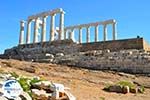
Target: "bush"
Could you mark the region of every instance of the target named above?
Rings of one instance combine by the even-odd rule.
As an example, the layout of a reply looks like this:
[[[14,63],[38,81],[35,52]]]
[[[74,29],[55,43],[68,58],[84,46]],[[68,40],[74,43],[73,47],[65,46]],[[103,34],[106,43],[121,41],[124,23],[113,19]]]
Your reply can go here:
[[[13,75],[11,76],[17,78],[20,76],[14,72],[13,72],[9,74]]]
[[[142,87],[138,88],[138,92],[140,93],[144,93],[145,89],[144,86],[140,86]]]
[[[130,88],[135,88],[137,86],[131,82],[125,81],[121,81],[116,84],[119,85],[122,87],[128,86]]]
[[[43,81],[41,80],[40,80],[33,78],[30,82],[31,85],[38,82]]]
[[[109,91],[110,86],[113,86],[109,84],[106,84],[106,85],[103,90],[108,91]]]
[[[120,86],[122,90],[126,87],[129,87],[129,89],[131,93],[135,93],[139,92],[140,93],[144,93],[145,89],[144,86],[141,86],[139,89],[134,83],[127,81],[121,81],[116,84],[112,85],[109,84],[108,86],[108,84],[105,86],[103,90],[110,92],[112,92],[112,88],[113,90],[113,92],[117,92],[118,90],[119,89],[115,87]]]
[[[24,78],[23,77],[19,78],[18,82],[19,82],[24,91],[26,92],[30,91],[30,84],[27,83],[29,79],[28,78]]]

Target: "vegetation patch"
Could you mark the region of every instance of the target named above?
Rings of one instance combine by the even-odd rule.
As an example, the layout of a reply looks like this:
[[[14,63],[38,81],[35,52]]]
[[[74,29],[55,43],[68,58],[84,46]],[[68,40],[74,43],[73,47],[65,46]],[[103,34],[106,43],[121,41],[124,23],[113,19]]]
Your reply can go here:
[[[104,88],[103,90],[110,92],[124,93],[125,94],[130,92],[131,93],[144,93],[145,89],[144,86],[138,86],[135,84],[131,82],[127,81],[121,81],[113,85],[107,84]]]

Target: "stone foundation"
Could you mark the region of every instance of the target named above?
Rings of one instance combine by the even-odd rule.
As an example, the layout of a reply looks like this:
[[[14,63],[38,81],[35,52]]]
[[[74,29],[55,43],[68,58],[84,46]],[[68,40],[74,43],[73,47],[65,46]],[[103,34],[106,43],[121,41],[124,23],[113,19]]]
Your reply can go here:
[[[130,39],[118,40],[101,42],[85,43],[79,44],[75,43],[71,40],[65,40],[49,42],[38,43],[25,45],[20,45],[4,51],[6,52],[2,55],[0,55],[0,58],[9,58],[22,60],[31,61],[44,62],[60,64],[71,66],[80,67],[91,69],[100,70],[106,70],[121,71],[129,73],[148,74],[150,74],[150,56],[149,52],[150,50],[149,45],[142,39],[144,38],[132,38],[134,39]]]

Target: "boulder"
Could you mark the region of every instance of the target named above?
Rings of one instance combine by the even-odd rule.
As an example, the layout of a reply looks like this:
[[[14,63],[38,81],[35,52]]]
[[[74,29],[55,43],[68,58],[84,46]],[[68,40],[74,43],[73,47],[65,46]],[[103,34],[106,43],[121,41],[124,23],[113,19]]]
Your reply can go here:
[[[138,88],[130,88],[130,92],[133,93],[138,93]]]
[[[25,71],[31,73],[35,73],[35,69],[32,67],[27,67],[23,69]]]
[[[22,99],[20,100],[32,100],[32,99],[28,93],[24,92],[22,92],[19,97]]]
[[[115,92],[120,93],[124,92],[122,91],[122,87],[118,85],[113,85],[115,86],[110,86],[109,89],[110,92]]]
[[[2,96],[0,96],[0,100],[8,100],[6,97]]]
[[[57,52],[56,57],[61,57],[65,55],[62,53],[58,53]]]
[[[42,90],[34,89],[30,90],[32,91],[33,97],[35,100],[49,100],[49,97],[52,95],[50,93],[46,93],[46,91]]]
[[[54,57],[54,55],[52,54],[46,53],[45,56],[50,59],[53,59]]]
[[[131,92],[130,91],[130,90],[129,86],[124,86],[122,90],[124,94]]]

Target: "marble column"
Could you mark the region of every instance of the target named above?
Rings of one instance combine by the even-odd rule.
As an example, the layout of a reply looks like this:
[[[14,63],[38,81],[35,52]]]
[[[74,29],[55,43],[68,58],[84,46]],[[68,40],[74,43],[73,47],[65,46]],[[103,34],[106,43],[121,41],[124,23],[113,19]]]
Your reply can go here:
[[[89,43],[90,41],[90,27],[86,27],[87,37],[86,38],[86,42]]]
[[[38,41],[38,28],[39,24],[38,26],[39,23],[38,22],[39,18],[37,18],[35,19],[34,28],[34,34],[33,43],[37,43]]]
[[[27,23],[27,29],[26,40],[26,44],[29,44],[30,42],[30,38],[31,28],[31,24],[32,20],[28,20]]]
[[[66,34],[67,30],[65,28],[64,33],[64,39],[67,39],[67,32]]]
[[[82,27],[80,27],[79,30],[79,43],[82,43]]]
[[[69,39],[75,40],[74,39],[74,29],[71,29],[69,32]]]
[[[103,41],[107,41],[107,26],[106,23],[103,27]]]
[[[50,42],[53,41],[54,41],[55,37],[55,14],[53,14],[51,15],[50,28]]]
[[[42,19],[42,29],[41,42],[45,42],[46,40],[46,22],[47,16],[44,16]]]
[[[62,12],[64,11],[60,12],[60,18],[59,31],[59,40],[65,39],[64,38],[64,12]]]
[[[95,28],[95,42],[98,42],[98,25],[96,25]]]
[[[21,20],[23,21],[20,21],[20,32],[19,41],[19,45],[24,44],[24,31],[25,21]]]
[[[113,40],[116,40],[117,35],[116,32],[116,23],[114,23],[112,24],[113,28]]]

